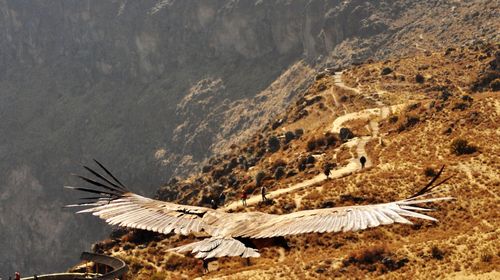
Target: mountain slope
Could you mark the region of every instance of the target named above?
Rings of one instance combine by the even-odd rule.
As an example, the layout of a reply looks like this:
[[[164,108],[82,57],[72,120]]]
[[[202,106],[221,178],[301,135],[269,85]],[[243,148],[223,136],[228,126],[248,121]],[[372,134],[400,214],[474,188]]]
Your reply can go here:
[[[62,269],[92,241],[105,236],[103,226],[59,209],[72,198],[61,192],[61,186],[76,183],[68,174],[78,169],[80,163],[97,158],[116,170],[118,176],[142,193],[150,193],[173,176],[183,176],[199,170],[205,160],[214,154],[227,151],[232,143],[239,143],[285,110],[313,81],[313,71],[329,66],[344,66],[371,58],[399,57],[424,48],[431,50],[442,45],[459,46],[471,40],[498,41],[498,1],[473,1],[465,3],[453,1],[283,1],[118,1],[34,1],[0,0],[0,63],[0,183],[0,232],[5,238],[0,241],[0,271],[12,274],[16,269],[29,274]]]
[[[378,277],[383,278],[401,278],[410,275],[418,279],[467,277],[480,278],[497,277],[499,260],[496,243],[500,223],[495,210],[499,199],[495,188],[499,183],[498,168],[500,148],[496,142],[500,109],[498,85],[500,54],[500,46],[476,44],[466,47],[435,52],[423,52],[407,58],[377,62],[351,67],[341,75],[324,74],[317,76],[316,82],[303,93],[302,101],[290,106],[281,118],[285,120],[280,126],[270,124],[259,131],[251,141],[233,148],[232,152],[213,159],[204,169],[205,173],[165,186],[159,192],[160,198],[198,205],[205,205],[222,191],[228,193],[226,207],[242,211],[256,210],[271,213],[281,213],[336,206],[385,202],[405,198],[417,191],[441,165],[445,165],[445,176],[454,175],[441,189],[444,194],[456,197],[456,201],[433,205],[437,209],[431,215],[439,219],[439,223],[417,222],[412,226],[395,225],[352,233],[307,234],[286,238],[288,249],[283,248],[283,241],[262,240],[255,243],[263,255],[246,266],[239,258],[222,258],[210,264],[210,272],[202,278],[245,279],[249,277],[261,279],[313,279]],[[124,259],[132,268],[130,276],[135,279],[166,278],[172,279],[202,276],[201,265],[191,256],[177,255],[166,250],[187,241],[185,237],[156,235],[145,236],[141,231],[133,231],[121,237],[98,244],[95,248]],[[352,164],[359,165],[359,155],[366,155],[369,165],[353,168],[341,176],[328,179],[322,175],[324,163],[334,164],[333,174]],[[273,204],[259,204],[260,190],[255,186],[254,177],[261,171],[265,173],[263,184],[268,187]],[[343,143],[333,128],[344,127],[352,131],[354,138]],[[250,198],[248,207],[244,209],[238,201],[239,193],[244,190],[256,197],[255,201]],[[287,143],[281,135],[303,128],[303,134]],[[267,141],[274,137],[280,138],[278,150]],[[282,166],[285,176],[276,179],[276,166]],[[311,156],[316,160],[301,167],[301,161]],[[476,87],[490,77],[496,77],[483,88]],[[378,113],[363,114],[370,108],[379,108]],[[302,184],[310,178],[318,178],[313,184]],[[230,163],[244,158],[248,164]],[[457,144],[459,139],[467,141],[466,145]],[[344,118],[348,114],[356,117]]]

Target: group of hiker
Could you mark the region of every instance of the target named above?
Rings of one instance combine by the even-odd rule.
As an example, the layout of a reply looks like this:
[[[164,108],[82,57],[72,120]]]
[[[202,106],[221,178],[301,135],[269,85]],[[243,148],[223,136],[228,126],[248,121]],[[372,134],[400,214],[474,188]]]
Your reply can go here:
[[[269,201],[267,197],[266,196],[267,192],[267,188],[263,185],[262,187],[261,185],[261,191],[262,202],[264,202],[264,203]],[[243,206],[247,207],[247,203],[246,201],[248,197],[248,195],[246,191],[243,191],[241,195],[241,199]]]
[[[211,200],[212,209],[216,209],[220,206],[225,204],[226,196],[224,192],[222,192],[217,199],[213,198]],[[323,172],[328,180],[331,174],[331,170],[336,167],[336,164],[326,163],[323,168]],[[262,184],[258,184],[262,186],[260,186],[261,199],[262,203],[266,203],[270,201],[267,197],[267,187]],[[244,207],[247,207],[248,192],[246,189],[241,192],[240,199]],[[367,160],[365,156],[361,156],[359,159],[361,165],[361,169],[365,167]]]
[[[220,205],[224,205],[225,199],[225,195],[226,194],[222,193],[221,194],[219,197],[219,201],[217,202],[213,199],[211,200],[212,208],[215,209]],[[243,206],[245,206],[246,208],[247,204],[248,194],[246,190],[245,190],[241,192],[240,199],[241,199]],[[265,186],[261,186],[261,191],[262,202],[267,202],[269,201],[266,196],[267,192],[267,188]]]
[[[323,172],[325,175],[328,180],[331,173],[331,169],[335,167],[337,165],[333,164],[327,163],[324,166]],[[261,192],[262,202],[264,203],[269,201],[267,197],[266,198],[267,193],[267,189],[263,184],[261,187]],[[245,207],[247,206],[247,202],[248,194],[246,190],[242,191],[241,196],[242,205]],[[359,159],[361,166],[361,168],[364,168],[366,164],[367,160],[365,156],[361,156]]]

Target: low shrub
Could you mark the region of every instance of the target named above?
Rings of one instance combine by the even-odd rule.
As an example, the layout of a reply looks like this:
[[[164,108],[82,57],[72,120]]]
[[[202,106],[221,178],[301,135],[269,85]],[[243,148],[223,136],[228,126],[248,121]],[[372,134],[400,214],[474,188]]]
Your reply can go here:
[[[311,152],[312,150],[313,152],[316,148],[317,143],[315,138],[313,138],[309,140],[306,145],[307,145],[307,151]]]
[[[440,249],[436,246],[433,246],[431,249],[431,254],[434,259],[441,260],[444,258],[445,253]]]
[[[474,146],[469,144],[467,140],[463,139],[456,139],[451,143],[450,152],[458,156],[466,154],[471,154],[477,151],[477,147]]]
[[[281,159],[277,159],[271,166],[271,172],[275,172],[275,170],[279,167],[284,167],[288,164],[283,160]]]
[[[275,136],[270,136],[268,140],[268,147],[269,151],[273,153],[279,150],[280,148],[280,143],[279,139]]]
[[[285,139],[284,140],[286,144],[293,140],[294,138],[295,140],[295,134],[291,131],[287,131],[284,136],[285,136]]]
[[[418,74],[415,76],[415,80],[416,82],[421,84],[425,82],[425,79],[423,75],[422,74]]]
[[[296,129],[295,128],[294,134],[295,132],[295,137],[298,139],[299,138],[304,134],[304,130],[300,128]]]
[[[333,134],[329,132],[325,134],[325,135],[326,144],[329,146],[335,146],[338,140],[338,138]]]
[[[381,72],[381,75],[387,75],[393,72],[393,70],[389,67],[384,67]]]
[[[436,176],[436,173],[434,169],[430,167],[427,167],[424,171],[425,176],[429,177],[433,177]]]
[[[281,179],[285,174],[285,168],[283,166],[279,166],[278,169],[277,167],[274,173],[274,178],[277,180]]]
[[[256,174],[255,178],[255,182],[257,187],[260,187],[263,180],[266,176],[266,173],[264,171],[260,171]]]
[[[339,132],[340,139],[345,142],[346,141],[353,138],[354,136],[354,135],[350,129],[343,127],[342,127]]]

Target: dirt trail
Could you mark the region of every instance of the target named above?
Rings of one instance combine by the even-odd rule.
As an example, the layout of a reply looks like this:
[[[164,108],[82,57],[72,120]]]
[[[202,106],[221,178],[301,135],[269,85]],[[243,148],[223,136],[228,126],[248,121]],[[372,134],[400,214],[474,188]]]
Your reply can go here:
[[[356,92],[354,93],[361,94],[361,91],[357,88],[350,87],[344,84],[344,83],[342,80],[342,76],[343,72],[342,71],[340,72],[335,72],[334,77],[334,81],[335,85],[346,90]]]
[[[397,105],[366,109],[343,115],[335,119],[331,126],[328,130],[335,133],[338,133],[343,124],[348,121],[364,119],[370,120],[369,124],[370,136],[356,137],[341,145],[338,149],[344,146],[351,147],[356,147],[356,154],[352,156],[347,165],[331,170],[330,175],[330,179],[337,179],[351,174],[362,169],[359,159],[362,155],[367,159],[365,167],[372,167],[372,161],[367,154],[365,148],[367,143],[371,140],[379,136],[379,127],[378,122],[393,113],[403,108],[404,104]],[[314,177],[296,184],[290,185],[286,188],[282,188],[268,193],[266,196],[269,200],[275,198],[280,195],[291,192],[317,184],[327,179],[326,175],[320,173]],[[341,72],[337,72],[334,77],[335,81],[335,85],[345,89],[360,93],[359,89],[346,86],[341,80]],[[241,201],[235,201],[222,208],[225,210],[234,210],[243,206]],[[258,204],[261,200],[261,196],[258,195],[247,198],[247,205],[253,205]]]

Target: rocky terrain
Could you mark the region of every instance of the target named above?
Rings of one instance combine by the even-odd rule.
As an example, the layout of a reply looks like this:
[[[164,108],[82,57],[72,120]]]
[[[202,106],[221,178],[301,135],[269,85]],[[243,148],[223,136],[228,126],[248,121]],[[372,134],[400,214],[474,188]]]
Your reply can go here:
[[[305,234],[278,240],[261,240],[255,243],[262,255],[248,264],[239,258],[222,258],[210,263],[208,273],[203,273],[200,261],[189,255],[182,255],[166,251],[197,237],[153,234],[138,230],[130,231],[116,230],[111,238],[95,245],[95,250],[123,258],[131,267],[130,276],[134,279],[189,279],[197,277],[204,279],[276,279],[386,278],[397,279],[409,277],[420,279],[438,278],[461,279],[494,279],[499,276],[500,252],[497,246],[500,222],[497,215],[500,147],[497,143],[500,108],[500,45],[478,43],[473,45],[436,51],[421,51],[412,56],[363,64],[345,69],[343,73],[322,72],[315,76],[315,82],[300,94],[298,100],[272,122],[262,128],[247,142],[233,146],[230,152],[211,158],[200,174],[178,181],[173,181],[159,190],[157,195],[160,199],[210,207],[209,201],[223,191],[229,196],[223,207],[237,211],[262,211],[270,213],[288,213],[294,211],[348,205],[387,202],[405,198],[416,192],[445,164],[445,176],[454,175],[441,189],[441,194],[454,196],[456,200],[431,206],[437,210],[430,214],[439,219],[438,223],[418,221],[412,225],[394,225],[350,233]],[[272,203],[261,203],[257,183],[267,185]],[[248,207],[244,208],[238,200],[242,191],[249,193]],[[328,179],[322,174],[326,164],[332,167],[332,178]],[[364,169],[359,166],[358,158],[362,155],[369,159]],[[348,128],[350,133],[340,132]]]
[[[316,86],[315,73],[326,67],[340,68],[372,59],[398,58],[439,49],[456,48],[498,41],[498,1],[323,1],[139,1],[31,1],[1,0],[0,5],[0,62],[0,199],[0,272],[9,274],[18,269],[26,274],[62,270],[92,241],[105,236],[104,227],[88,218],[61,211],[60,207],[72,199],[60,187],[77,181],[67,175],[79,169],[79,164],[97,158],[109,165],[123,181],[140,193],[152,194],[158,186],[195,172],[201,172],[203,166],[216,166],[221,158],[207,159],[216,154],[227,154],[244,143],[268,141],[254,133],[267,125],[269,132],[278,119],[296,120],[290,131],[303,127],[308,117],[315,116],[304,107],[325,105],[321,110],[333,109],[324,101],[332,101],[332,97],[302,97],[303,93]],[[200,198],[191,184],[181,192],[161,192],[160,196],[198,204]],[[349,111],[368,107],[369,101],[338,97]],[[336,112],[310,124],[308,128],[324,132],[324,125],[345,111]],[[220,166],[215,170],[205,170],[216,177],[229,171]],[[349,151],[345,149],[338,159],[349,159]],[[476,85],[478,91],[489,87],[489,83]],[[321,86],[329,88],[334,83],[331,79]],[[333,149],[340,145],[336,140],[327,147]],[[247,182],[253,181],[253,171],[247,174]],[[223,189],[234,179],[220,182]],[[375,86],[368,82],[358,86]]]

